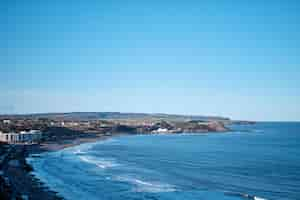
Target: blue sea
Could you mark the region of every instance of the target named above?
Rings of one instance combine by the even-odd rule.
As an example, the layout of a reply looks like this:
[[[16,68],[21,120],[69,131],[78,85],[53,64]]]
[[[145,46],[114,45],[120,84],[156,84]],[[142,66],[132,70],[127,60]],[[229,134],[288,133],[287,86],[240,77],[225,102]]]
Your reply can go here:
[[[57,152],[43,153],[40,157],[27,159],[34,168],[34,175],[40,179],[51,189],[58,192],[64,199],[77,200],[85,199],[92,200],[96,199],[107,200],[240,200],[244,199],[267,200],[300,200],[300,123],[258,123],[254,125],[232,126],[233,131],[225,133],[154,135],[140,135],[115,137],[107,140],[86,144],[65,149]]]

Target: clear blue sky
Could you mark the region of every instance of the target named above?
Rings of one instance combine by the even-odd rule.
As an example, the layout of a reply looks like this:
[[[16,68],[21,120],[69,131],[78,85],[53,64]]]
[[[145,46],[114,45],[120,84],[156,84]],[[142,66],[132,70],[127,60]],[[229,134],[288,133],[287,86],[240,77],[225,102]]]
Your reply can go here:
[[[157,0],[146,1],[138,0],[125,1],[121,0],[102,1],[96,0],[50,0],[46,1],[30,0],[2,0],[0,6],[0,113],[25,113],[81,111],[109,111],[219,115],[226,116],[236,119],[265,120],[300,120],[300,3],[296,0],[254,0],[250,1],[234,0],[194,0],[177,1]]]

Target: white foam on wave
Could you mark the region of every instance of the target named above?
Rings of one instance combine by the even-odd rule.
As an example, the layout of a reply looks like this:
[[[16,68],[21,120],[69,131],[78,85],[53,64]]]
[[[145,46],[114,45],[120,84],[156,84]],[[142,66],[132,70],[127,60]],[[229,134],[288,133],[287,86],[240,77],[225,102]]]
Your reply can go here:
[[[94,164],[98,167],[104,169],[115,167],[121,165],[117,163],[112,159],[97,158],[92,156],[78,156],[80,159],[81,160],[88,163],[93,164]]]
[[[127,176],[119,176],[115,178],[115,180],[132,184],[135,186],[134,191],[135,192],[144,192],[155,193],[168,192],[172,192],[176,191],[176,188],[172,185],[164,183],[158,182],[152,182],[146,181],[139,179]]]
[[[79,144],[81,145],[71,147],[61,150],[61,152],[65,152],[64,151],[67,153],[76,154],[85,154],[96,144],[92,143],[86,143],[84,144]]]
[[[94,146],[97,145],[114,143],[114,142],[118,141],[118,140],[110,138],[111,139],[107,139],[94,142],[79,144],[81,145],[69,147],[62,150],[59,151],[61,152],[70,152],[74,154],[85,154],[93,149]]]
[[[225,194],[233,196],[236,196],[241,197],[245,199],[256,200],[267,200],[267,199],[255,196],[256,195],[251,195],[243,193],[232,192],[226,191],[225,190]]]
[[[263,198],[262,198],[254,196],[254,200],[268,200]]]
[[[74,150],[74,154],[79,155],[86,154],[86,152],[79,149],[75,151]]]

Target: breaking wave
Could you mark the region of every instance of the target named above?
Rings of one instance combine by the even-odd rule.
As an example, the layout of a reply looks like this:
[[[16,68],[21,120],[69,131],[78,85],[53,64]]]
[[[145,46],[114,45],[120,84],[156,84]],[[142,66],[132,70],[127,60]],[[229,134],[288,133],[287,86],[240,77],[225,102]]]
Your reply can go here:
[[[88,153],[84,151],[83,151],[79,149],[73,152],[75,153],[73,154],[78,155],[82,155]]]
[[[256,200],[267,200],[267,199],[255,196],[256,195],[251,195],[242,193],[230,192],[225,192],[226,195],[230,196],[234,196],[241,197],[245,199]]]
[[[176,191],[176,190],[175,186],[169,184],[158,182],[152,182],[146,181],[128,176],[119,176],[115,178],[116,181],[125,182],[129,183],[135,186],[134,191],[135,192],[142,192],[155,193],[168,192],[172,192]]]
[[[93,164],[94,164],[98,167],[104,169],[118,166],[121,165],[117,163],[112,159],[102,159],[91,156],[78,156],[80,159],[81,160],[88,163]]]

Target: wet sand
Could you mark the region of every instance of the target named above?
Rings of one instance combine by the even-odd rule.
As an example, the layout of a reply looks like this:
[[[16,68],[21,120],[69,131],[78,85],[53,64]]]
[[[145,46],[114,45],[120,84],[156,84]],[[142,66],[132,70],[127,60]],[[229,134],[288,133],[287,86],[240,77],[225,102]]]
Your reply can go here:
[[[58,151],[62,149],[70,147],[79,145],[85,143],[90,143],[99,141],[107,139],[112,137],[113,136],[96,135],[98,136],[90,137],[84,137],[72,139],[63,140],[59,141],[48,142],[44,142],[40,144],[27,146],[27,151],[28,149],[29,154],[33,154],[40,153],[47,151]]]

